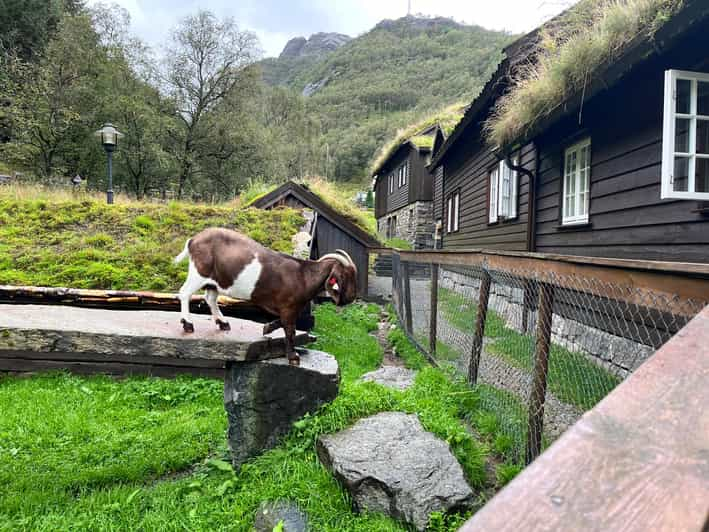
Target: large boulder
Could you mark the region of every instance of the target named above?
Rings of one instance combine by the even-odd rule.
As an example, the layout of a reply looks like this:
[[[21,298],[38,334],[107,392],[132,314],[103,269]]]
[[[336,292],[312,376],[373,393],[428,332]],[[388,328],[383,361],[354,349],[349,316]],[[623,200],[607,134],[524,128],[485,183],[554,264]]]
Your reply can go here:
[[[232,453],[233,464],[236,468],[250,458],[276,445],[279,439],[289,431],[293,423],[307,413],[314,411],[322,405],[335,399],[338,393],[340,376],[337,361],[331,354],[299,348],[300,366],[290,366],[286,358],[240,363],[228,363],[224,391],[224,400],[228,418],[228,440]]]
[[[407,368],[395,366],[384,366],[376,370],[368,373],[362,376],[361,380],[367,382],[374,382],[387,387],[399,390],[405,390],[413,385],[417,372]]]
[[[317,443],[317,453],[320,460],[350,492],[358,509],[384,513],[413,525],[419,530],[425,530],[432,512],[469,508],[473,502],[474,494],[466,481],[462,469],[445,442],[423,429],[416,415],[411,415],[399,412],[385,412],[359,421],[354,426],[339,433],[320,437]]]

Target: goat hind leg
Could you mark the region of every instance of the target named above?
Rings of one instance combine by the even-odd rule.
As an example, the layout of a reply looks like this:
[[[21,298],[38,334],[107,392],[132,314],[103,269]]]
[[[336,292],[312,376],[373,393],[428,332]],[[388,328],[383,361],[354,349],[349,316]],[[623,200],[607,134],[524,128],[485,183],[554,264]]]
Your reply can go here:
[[[194,333],[194,324],[190,321],[189,306],[192,295],[202,287],[203,281],[197,273],[192,264],[190,264],[187,278],[180,290],[178,297],[180,301],[181,309],[181,322],[184,332],[189,333]]]
[[[210,287],[205,289],[205,299],[209,307],[216,324],[219,326],[220,330],[226,331],[230,330],[230,325],[223,316],[217,302],[218,297],[218,293],[215,289]]]
[[[287,354],[289,365],[298,366],[300,365],[300,359],[299,355],[295,352],[295,326],[294,322],[288,322],[283,325],[285,333],[286,354]]]

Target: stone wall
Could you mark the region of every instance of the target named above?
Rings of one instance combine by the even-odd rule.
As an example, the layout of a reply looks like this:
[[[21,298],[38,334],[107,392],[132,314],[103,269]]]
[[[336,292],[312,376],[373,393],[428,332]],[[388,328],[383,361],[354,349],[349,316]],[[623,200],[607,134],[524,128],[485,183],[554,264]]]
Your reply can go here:
[[[397,221],[395,231],[393,237],[403,239],[410,243],[414,249],[433,249],[434,228],[433,211],[433,202],[427,201],[419,201],[392,212],[376,220],[379,235],[383,238],[387,238],[388,219],[396,217]]]
[[[654,348],[613,334],[584,323],[554,314],[552,321],[552,342],[571,351],[583,354],[590,360],[617,376],[624,378],[637,368],[655,352]],[[523,291],[521,287],[507,286],[494,281],[494,275],[490,290],[489,308],[502,317],[510,328],[523,333]],[[474,277],[453,271],[440,269],[440,286],[457,292],[477,303],[480,281]],[[528,333],[533,333],[536,320],[536,311],[529,311],[528,320]]]

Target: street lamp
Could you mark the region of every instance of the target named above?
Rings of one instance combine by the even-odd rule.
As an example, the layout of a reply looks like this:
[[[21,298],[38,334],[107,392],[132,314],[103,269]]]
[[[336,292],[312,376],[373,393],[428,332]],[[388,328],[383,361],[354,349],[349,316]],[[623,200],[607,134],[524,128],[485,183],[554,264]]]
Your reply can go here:
[[[107,165],[108,179],[107,202],[109,204],[113,204],[112,170],[112,154],[117,146],[119,138],[125,136],[117,130],[111,123],[105,123],[101,129],[94,133],[100,138],[103,146],[107,154]]]

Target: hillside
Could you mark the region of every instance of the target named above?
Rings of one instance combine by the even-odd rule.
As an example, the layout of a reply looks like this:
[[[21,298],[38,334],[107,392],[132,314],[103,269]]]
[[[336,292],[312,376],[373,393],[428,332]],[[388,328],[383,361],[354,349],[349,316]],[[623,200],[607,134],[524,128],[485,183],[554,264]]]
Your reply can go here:
[[[24,189],[0,188],[0,284],[47,286],[62,286],[103,289],[176,291],[185,280],[186,265],[173,265],[172,260],[182,249],[186,240],[200,230],[210,226],[221,226],[239,230],[267,246],[289,253],[292,249],[292,238],[304,221],[299,212],[289,209],[263,210],[240,207],[237,203],[218,205],[203,205],[175,202],[166,205],[134,201],[122,202],[107,208],[102,197],[90,195],[71,196],[55,192],[48,194],[38,189]]]
[[[362,177],[378,149],[401,128],[455,102],[469,102],[481,88],[501,57],[501,50],[512,38],[509,34],[461,24],[446,18],[409,17],[382,21],[370,31],[323,55],[319,59],[283,57],[271,60],[271,68],[289,70],[288,79],[282,78],[281,82],[307,97],[306,104],[310,114],[320,121],[330,160],[328,175],[341,179]]]

